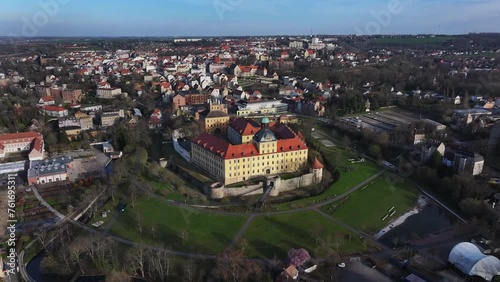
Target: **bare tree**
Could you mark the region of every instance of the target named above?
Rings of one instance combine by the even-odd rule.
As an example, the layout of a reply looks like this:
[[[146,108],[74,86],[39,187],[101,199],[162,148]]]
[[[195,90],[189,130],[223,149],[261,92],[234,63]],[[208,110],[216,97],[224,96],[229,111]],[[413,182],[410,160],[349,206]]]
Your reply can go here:
[[[235,282],[242,281],[246,281],[253,275],[260,272],[261,270],[260,266],[256,262],[245,259],[241,250],[235,249],[228,249],[222,253],[217,256],[216,260],[215,271],[215,275],[220,279],[224,281],[230,281]]]
[[[127,259],[130,265],[133,267],[134,271],[138,271],[140,273],[141,277],[145,277],[145,271],[146,255],[146,251],[143,247],[135,246],[130,249],[128,254],[127,255]]]
[[[155,238],[156,230],[156,225],[154,224],[152,225],[151,226],[151,233],[153,237],[154,238]]]
[[[192,258],[191,258],[184,264],[183,271],[183,281],[192,282],[196,281],[197,275],[197,266],[196,261]]]
[[[82,237],[77,237],[76,239],[72,241],[68,247],[69,253],[70,251],[70,256],[72,260],[78,267],[81,273],[85,273],[82,267],[81,260],[82,255],[85,253],[85,247],[84,245],[85,243]]]
[[[131,282],[132,280],[132,279],[127,273],[121,272],[114,270],[112,270],[106,277],[105,282]]]
[[[34,234],[36,239],[39,241],[43,248],[48,254],[49,252],[49,251],[47,247],[49,242],[48,241],[48,235],[46,230],[42,228],[43,229],[38,229]]]
[[[167,281],[170,275],[173,260],[171,251],[169,249],[165,249],[158,246],[157,248],[147,251],[146,256],[148,268],[148,272],[150,276],[158,278],[161,281]]]

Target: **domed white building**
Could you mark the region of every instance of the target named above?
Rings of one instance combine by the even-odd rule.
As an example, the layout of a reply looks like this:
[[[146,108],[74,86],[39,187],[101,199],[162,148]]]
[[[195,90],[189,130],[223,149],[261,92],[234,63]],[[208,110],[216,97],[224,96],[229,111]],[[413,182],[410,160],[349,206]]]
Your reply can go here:
[[[491,281],[493,277],[500,274],[500,260],[496,257],[483,254],[477,246],[468,242],[463,242],[456,245],[450,252],[448,260],[452,265],[461,271],[461,272],[470,276],[477,276],[481,277],[487,281]]]

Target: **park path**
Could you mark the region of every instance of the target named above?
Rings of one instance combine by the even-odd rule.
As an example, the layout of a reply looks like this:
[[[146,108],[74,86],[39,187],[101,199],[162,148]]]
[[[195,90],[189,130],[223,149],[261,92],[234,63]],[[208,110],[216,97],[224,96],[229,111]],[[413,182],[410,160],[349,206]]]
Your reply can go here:
[[[291,214],[299,212],[308,211],[314,210],[330,204],[340,200],[346,197],[360,189],[371,182],[375,179],[384,174],[388,170],[384,168],[380,171],[362,182],[354,186],[342,194],[323,202],[299,208],[282,211],[256,212],[236,212],[226,211],[214,209],[208,209],[200,207],[196,207],[191,205],[173,201],[165,199],[161,199],[165,202],[171,205],[190,210],[196,211],[201,211],[204,213],[209,213],[221,215],[234,216],[246,216],[244,217],[253,216],[257,217],[260,216],[269,216],[278,215]]]
[[[65,217],[65,215],[64,215],[55,209],[49,204],[46,201],[39,193],[35,185],[34,187],[33,185],[32,189],[36,197],[40,202],[40,203],[48,209],[55,215],[60,219],[58,220],[63,220]]]
[[[244,234],[246,230],[247,230],[249,226],[253,221],[255,217],[256,216],[250,215],[245,222],[240,228],[237,234],[234,236],[232,241],[228,247],[228,249],[233,248],[238,242]]]

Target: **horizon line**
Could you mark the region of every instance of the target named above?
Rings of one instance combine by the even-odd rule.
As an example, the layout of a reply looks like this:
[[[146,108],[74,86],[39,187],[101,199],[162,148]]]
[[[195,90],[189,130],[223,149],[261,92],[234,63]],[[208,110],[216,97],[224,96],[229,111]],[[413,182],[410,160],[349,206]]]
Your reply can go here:
[[[335,36],[344,37],[348,36],[365,37],[388,36],[392,37],[399,36],[459,36],[475,34],[500,34],[500,32],[486,31],[480,32],[456,33],[414,33],[382,34],[317,34],[313,35],[307,34],[283,34],[261,35],[204,35],[200,36],[192,35],[47,35],[33,36],[11,35],[0,35],[0,38],[16,38],[27,39],[50,38],[194,38],[230,38],[253,37],[314,37]]]

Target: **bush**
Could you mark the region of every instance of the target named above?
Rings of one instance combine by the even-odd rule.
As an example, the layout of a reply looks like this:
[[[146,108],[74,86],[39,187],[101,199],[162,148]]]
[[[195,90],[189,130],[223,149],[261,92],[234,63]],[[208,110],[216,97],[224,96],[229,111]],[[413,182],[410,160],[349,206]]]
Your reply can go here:
[[[481,200],[474,199],[470,198],[463,199],[465,200],[460,201],[459,206],[463,213],[468,216],[476,216],[482,214],[483,208],[483,204]]]

